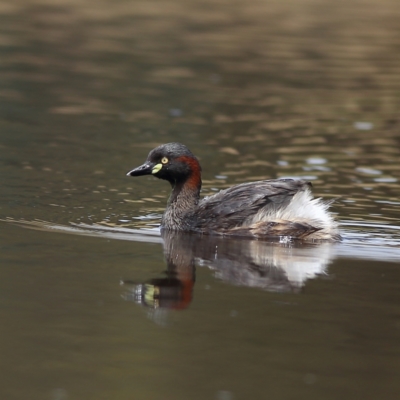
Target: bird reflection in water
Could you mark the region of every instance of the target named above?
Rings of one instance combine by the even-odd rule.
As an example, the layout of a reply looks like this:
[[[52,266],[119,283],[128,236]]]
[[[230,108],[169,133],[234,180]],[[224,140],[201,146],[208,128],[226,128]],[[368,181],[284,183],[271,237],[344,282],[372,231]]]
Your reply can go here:
[[[130,281],[121,281],[122,284],[133,284],[132,289],[122,297],[153,309],[163,308],[168,309],[185,309],[191,303],[194,284],[196,266],[205,266],[215,271],[215,277],[231,284],[252,287],[275,292],[298,292],[307,280],[326,273],[327,267],[334,255],[334,245],[330,243],[308,244],[292,241],[269,242],[252,240],[231,239],[212,236],[201,236],[194,234],[178,232],[165,231],[162,233],[164,253],[167,264],[167,269],[164,277],[152,279],[144,283],[134,283]]]

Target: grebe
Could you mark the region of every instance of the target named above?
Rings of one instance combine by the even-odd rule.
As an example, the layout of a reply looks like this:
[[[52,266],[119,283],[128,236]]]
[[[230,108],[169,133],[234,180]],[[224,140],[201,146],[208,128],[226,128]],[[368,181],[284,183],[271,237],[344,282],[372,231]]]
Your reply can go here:
[[[328,210],[332,202],[313,198],[310,189],[312,183],[298,179],[277,179],[238,184],[213,195],[200,199],[201,179],[201,167],[198,160],[185,145],[178,143],[168,143],[153,149],[149,154],[144,164],[128,172],[128,176],[152,175],[170,182],[172,190],[161,224],[162,229],[174,231],[183,231],[228,236],[238,236],[261,239],[280,238],[284,237],[309,241],[337,241],[341,240],[337,224]]]

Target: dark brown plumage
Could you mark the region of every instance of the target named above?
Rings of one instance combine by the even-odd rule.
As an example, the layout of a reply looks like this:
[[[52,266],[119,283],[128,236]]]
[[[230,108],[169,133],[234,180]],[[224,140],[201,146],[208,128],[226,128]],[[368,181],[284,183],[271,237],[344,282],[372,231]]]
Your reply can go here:
[[[283,179],[259,181],[237,185],[200,200],[201,178],[201,168],[197,159],[186,146],[178,143],[170,143],[158,147],[151,151],[143,165],[129,172],[128,175],[133,176],[152,174],[158,178],[169,181],[172,187],[172,192],[162,219],[161,228],[169,230],[196,232],[203,234],[211,234],[262,238],[281,237],[289,237],[306,240],[340,240],[337,225],[327,210],[331,202],[324,202],[319,199],[313,199],[310,190],[310,183],[303,180]]]

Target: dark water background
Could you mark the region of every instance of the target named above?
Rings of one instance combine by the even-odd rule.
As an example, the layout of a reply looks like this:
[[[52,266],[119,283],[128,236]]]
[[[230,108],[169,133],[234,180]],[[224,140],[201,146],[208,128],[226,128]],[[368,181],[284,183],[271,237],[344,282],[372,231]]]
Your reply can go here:
[[[397,399],[400,395],[400,214],[400,8],[397,0],[351,0],[345,3],[319,0],[256,1],[40,1],[0,2],[0,221],[1,252],[0,283],[0,399],[218,399]],[[131,285],[120,285],[120,280],[149,283],[166,276],[170,249],[157,234],[142,234],[138,229],[157,226],[169,191],[168,185],[152,178],[126,178],[126,172],[141,163],[153,146],[171,141],[184,142],[200,158],[203,168],[204,195],[239,182],[268,178],[294,176],[312,180],[316,197],[339,198],[332,208],[342,226],[343,244],[310,249],[253,243],[178,243],[177,282],[194,293],[172,309],[147,300],[147,306],[138,304]]]

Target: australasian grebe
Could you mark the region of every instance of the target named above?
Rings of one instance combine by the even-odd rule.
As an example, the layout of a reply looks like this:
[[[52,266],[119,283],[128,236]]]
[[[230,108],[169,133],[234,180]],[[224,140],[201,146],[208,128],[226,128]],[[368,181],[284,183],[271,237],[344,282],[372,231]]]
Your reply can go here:
[[[178,143],[168,143],[153,149],[149,154],[144,164],[128,172],[129,176],[153,175],[158,178],[169,181],[173,188],[161,224],[161,229],[231,236],[239,236],[257,238],[289,237],[309,241],[337,241],[341,239],[337,225],[328,209],[332,202],[313,198],[310,190],[311,184],[305,180],[286,179],[266,180],[239,184],[200,200],[201,178],[201,167],[198,160],[185,145]]]

